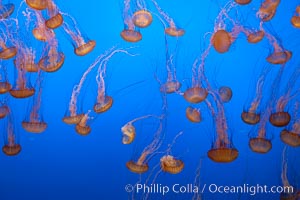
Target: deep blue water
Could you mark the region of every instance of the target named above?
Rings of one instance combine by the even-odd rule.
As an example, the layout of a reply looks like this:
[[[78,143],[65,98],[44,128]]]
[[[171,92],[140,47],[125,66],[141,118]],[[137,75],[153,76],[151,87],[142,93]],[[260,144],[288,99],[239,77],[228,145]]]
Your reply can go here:
[[[211,48],[205,62],[205,74],[213,89],[226,85],[232,89],[233,96],[230,102],[222,104],[232,145],[239,151],[238,158],[231,163],[215,163],[207,157],[207,152],[212,146],[216,131],[216,123],[208,107],[204,102],[193,104],[186,102],[182,93],[192,85],[192,67],[195,60],[208,47],[218,13],[230,1],[212,0],[168,1],[156,0],[160,7],[172,17],[177,25],[185,30],[185,34],[181,37],[166,36],[157,11],[150,0],[145,0],[147,7],[153,14],[153,23],[148,27],[140,30],[143,38],[140,42],[130,43],[121,39],[120,34],[124,27],[123,14],[124,1],[118,0],[101,1],[94,0],[84,1],[74,0],[72,1],[54,1],[62,12],[75,18],[81,32],[98,43],[92,52],[84,56],[76,56],[70,39],[60,27],[54,31],[59,42],[59,48],[66,56],[63,67],[54,73],[43,73],[42,99],[41,110],[44,120],[48,125],[47,129],[41,134],[28,133],[22,128],[21,123],[29,114],[28,108],[32,105],[32,98],[16,99],[7,94],[2,94],[0,98],[2,102],[10,107],[15,131],[23,150],[16,156],[7,156],[3,153],[0,154],[0,200],[34,200],[39,199],[58,200],[147,199],[191,199],[198,194],[198,199],[279,199],[279,193],[257,193],[248,188],[253,186],[283,186],[281,179],[284,143],[280,139],[279,135],[282,128],[273,127],[268,121],[266,128],[267,136],[272,142],[272,149],[266,154],[253,153],[250,149],[248,143],[253,131],[257,131],[257,126],[246,125],[241,119],[241,112],[248,107],[256,95],[256,84],[264,69],[269,68],[264,84],[261,103],[259,110],[263,113],[275,101],[290,90],[294,93],[299,89],[300,81],[298,76],[292,81],[292,72],[299,70],[299,38],[300,30],[293,27],[290,21],[300,1],[281,1],[273,19],[263,25],[268,33],[274,35],[280,45],[293,53],[292,58],[286,63],[280,82],[273,84],[281,65],[269,64],[265,58],[274,50],[266,38],[256,44],[249,44],[244,34],[240,33],[227,52],[222,54]],[[113,46],[117,48],[128,48],[129,53],[135,55],[117,54],[108,61],[105,78],[106,94],[114,98],[113,106],[106,112],[99,114],[93,113],[93,106],[96,100],[97,92],[96,78],[98,70],[93,70],[88,76],[78,97],[78,108],[85,113],[91,110],[89,124],[92,131],[87,137],[77,134],[74,127],[63,123],[62,119],[67,112],[72,90],[87,69],[97,57]],[[148,161],[149,171],[141,175],[129,171],[124,164],[130,160],[137,160],[144,148],[151,143],[160,123],[155,117],[135,122],[136,138],[131,145],[123,145],[121,127],[133,119],[150,114],[158,116],[163,115],[162,128],[158,138],[161,147],[151,154]],[[254,1],[244,6],[236,5],[228,14],[233,20],[247,27],[259,28],[259,20],[256,15],[262,1]],[[26,4],[10,0],[1,3],[14,3],[15,10],[11,17],[19,20],[20,28],[18,39],[37,50],[37,61],[44,48],[44,42],[36,41],[25,28],[26,19],[21,11],[26,11]],[[173,63],[176,69],[177,80],[183,85],[177,93],[164,95],[159,91],[160,83],[166,81],[166,44],[167,40],[169,54],[174,56]],[[287,164],[287,175],[289,182],[296,190],[300,188],[299,148],[287,147],[284,159]],[[185,166],[182,172],[174,175],[160,171],[160,158],[168,153],[184,162]],[[299,118],[299,109],[295,107],[300,98],[297,92],[295,98],[289,100],[285,109],[292,117],[289,127]],[[185,117],[185,109],[191,105],[200,109],[203,120],[199,123],[192,123]],[[16,71],[12,59],[1,61],[1,74],[6,67],[9,82],[14,84]],[[249,192],[231,192],[227,193],[213,192],[214,186],[242,186],[247,188]],[[7,133],[8,117],[1,120],[1,143],[4,144]],[[125,186],[138,184],[142,189],[134,188],[134,192],[126,192]],[[230,30],[233,26],[230,20],[225,19],[225,27]],[[35,86],[37,74],[30,75],[31,84]],[[214,100],[209,93],[207,99],[214,105]],[[199,191],[189,191],[189,186],[194,189],[198,187]],[[1,23],[1,33],[7,35]],[[28,28],[33,29],[34,18]],[[170,189],[166,194],[162,194],[163,189]],[[171,150],[167,148],[174,141]]]

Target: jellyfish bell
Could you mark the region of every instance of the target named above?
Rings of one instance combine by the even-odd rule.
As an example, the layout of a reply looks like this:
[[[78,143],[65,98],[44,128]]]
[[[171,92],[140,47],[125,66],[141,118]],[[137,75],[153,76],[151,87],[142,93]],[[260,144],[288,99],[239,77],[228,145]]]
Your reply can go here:
[[[290,146],[295,147],[299,147],[300,145],[300,135],[288,130],[285,129],[281,131],[280,136],[281,141]]]
[[[120,34],[123,39],[128,42],[140,42],[138,41],[142,40],[142,34],[138,31],[131,29],[125,29],[127,28],[123,29],[121,33]]]
[[[144,163],[143,164],[139,164],[133,161],[133,160],[129,160],[131,161],[126,162],[126,166],[131,172],[141,174],[146,172],[150,169],[149,168],[148,164]]]
[[[0,52],[0,59],[5,59],[5,60],[9,59],[13,57],[17,54],[17,48],[15,47],[10,47],[8,48],[3,48]]]
[[[148,11],[144,9],[140,10],[135,11],[132,17],[132,20],[135,26],[142,28],[145,28],[149,26],[152,22],[153,18],[152,19],[152,14]]]
[[[47,123],[43,122],[26,121],[23,121],[22,124],[23,129],[27,131],[27,132],[34,133],[41,133],[45,131],[47,127]]]
[[[270,21],[275,15],[276,13],[276,9],[264,9],[260,8],[259,11],[259,15],[260,19],[264,22]]]
[[[185,34],[185,30],[184,29],[171,26],[172,27],[168,27],[165,29],[165,33],[170,36],[177,37],[183,36]]]
[[[163,156],[160,160],[160,163],[162,171],[172,174],[177,174],[181,172],[183,170],[184,166],[184,162],[182,160],[176,159],[173,156],[169,155],[165,155],[167,156]]]
[[[252,1],[250,0],[235,0],[236,3],[240,5],[246,5],[250,3]]]
[[[278,127],[282,127],[288,125],[288,124],[290,121],[291,117],[289,113],[287,112],[281,111],[283,112],[276,112],[271,114],[269,118],[270,123],[275,126]]]
[[[261,154],[269,152],[272,148],[272,144],[271,141],[265,138],[251,138],[249,141],[249,146],[252,151],[257,153],[261,153]]]
[[[248,124],[253,125],[257,124],[260,120],[260,115],[259,113],[249,112],[244,110],[241,115],[241,119],[244,120],[242,121]]]
[[[65,115],[62,119],[63,122],[67,124],[78,124],[84,116],[84,115],[82,112],[81,114],[69,115]]]
[[[247,39],[248,42],[251,43],[256,43],[260,42],[263,38],[265,34],[265,32],[261,30],[248,34]]]
[[[76,132],[80,135],[84,136],[88,135],[91,131],[91,130],[90,126],[86,125],[83,126],[79,124],[78,123],[75,127]]]
[[[291,24],[296,28],[300,28],[300,16],[293,16],[291,19]]]
[[[19,88],[14,88],[14,87],[9,91],[10,95],[14,97],[15,98],[27,98],[33,96],[35,92],[35,89],[34,88],[30,86],[29,87],[25,86],[27,87]]]
[[[238,156],[238,150],[232,147],[218,147],[216,148],[211,148],[207,153],[208,157],[213,161],[219,163],[228,163],[234,161]]]
[[[2,119],[6,117],[9,113],[9,107],[5,105],[1,105],[0,108],[0,119]]]
[[[47,8],[48,2],[50,0],[26,0],[26,4],[30,7],[36,10],[43,10]]]
[[[231,88],[225,86],[221,86],[223,87],[220,87],[218,91],[221,101],[225,103],[225,102],[229,102],[231,100],[232,96],[232,92]]]
[[[63,24],[63,16],[59,13],[58,13],[49,19],[45,21],[46,28],[47,26],[49,29],[53,29],[57,28]]]
[[[94,40],[89,40],[89,41],[74,49],[74,53],[79,56],[83,56],[89,53],[93,50],[96,45],[96,41]]]
[[[113,98],[110,96],[105,96],[104,101],[102,102],[97,102],[94,106],[94,108],[93,108],[96,113],[101,113],[105,112],[111,108],[113,103]]]
[[[122,133],[122,143],[125,144],[130,144],[134,141],[136,133],[135,128],[131,123],[129,123],[125,124],[121,129]]]
[[[168,81],[160,86],[160,91],[161,93],[165,93],[170,94],[176,92],[180,89],[181,85],[181,83],[175,80],[171,80],[173,81]]]
[[[35,27],[32,31],[33,36],[38,40],[41,41],[45,42],[49,40],[50,36],[51,38],[54,37],[55,37],[55,33],[52,30],[40,27]]]
[[[27,72],[38,72],[38,67],[36,63],[35,65],[34,58],[35,56],[31,51],[30,54],[27,54],[26,57],[19,59],[19,63],[18,63],[22,69],[23,69]],[[14,63],[14,65],[17,66],[17,61],[15,58]]]
[[[51,52],[46,56],[40,59],[39,64],[38,62],[38,67],[42,70],[46,72],[55,72],[59,70],[62,66],[64,62],[65,58],[65,56],[63,52],[56,52],[56,50],[53,51],[55,52]]]
[[[10,3],[2,5],[0,5],[0,21],[1,19],[5,19],[7,18],[13,13],[15,8],[14,4]]]
[[[8,156],[13,156],[18,155],[21,151],[21,145],[19,144],[5,144],[2,148],[3,153]]]
[[[230,33],[223,29],[219,29],[221,30],[216,31],[213,35],[211,39],[211,43],[217,52],[222,53],[224,53],[228,51],[230,47],[232,42],[232,38]]]
[[[0,82],[0,94],[4,94],[8,92],[9,92],[9,91],[12,87],[10,83],[7,81],[2,81],[4,82]]]
[[[285,51],[281,51],[275,52],[269,55],[266,59],[269,63],[274,64],[283,64],[290,60],[290,59],[292,56],[292,52],[287,50],[283,50]]]
[[[197,123],[201,122],[202,118],[201,120],[201,115],[199,109],[194,108],[190,106],[186,108],[186,116],[188,120],[192,122]]]
[[[197,87],[192,87],[188,89],[185,91],[183,97],[184,95],[185,100],[191,103],[199,103],[205,100],[208,94],[208,91],[204,88],[196,86]]]

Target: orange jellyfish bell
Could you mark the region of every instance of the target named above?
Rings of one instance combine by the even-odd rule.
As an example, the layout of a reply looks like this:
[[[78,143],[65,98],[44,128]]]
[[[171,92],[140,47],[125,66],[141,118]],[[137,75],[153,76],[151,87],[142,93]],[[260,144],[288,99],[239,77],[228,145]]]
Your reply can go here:
[[[31,96],[34,95],[35,91],[35,89],[31,87],[23,87],[25,88],[21,88],[17,89],[13,88],[9,91],[10,95],[16,98],[26,98]]]
[[[220,87],[218,92],[222,102],[226,102],[225,103],[230,101],[232,97],[232,92],[231,88],[225,86],[221,86],[223,87]]]
[[[21,145],[19,144],[15,144],[9,145],[11,144],[7,144],[3,146],[2,149],[3,153],[7,155],[8,156],[13,156],[18,155],[21,151]]]
[[[183,97],[184,95],[185,100],[191,103],[199,103],[205,100],[208,94],[208,92],[205,88],[199,87],[193,87],[191,88],[190,88],[185,91]]]
[[[64,62],[65,58],[65,56],[63,52],[54,52],[53,54],[49,54],[41,59],[38,64],[39,68],[44,71],[47,72],[55,72],[59,70],[62,66]]]
[[[149,168],[148,164],[138,164],[131,160],[132,161],[128,161],[126,164],[126,166],[131,172],[141,174],[146,172],[150,169]]]
[[[285,129],[281,131],[280,136],[281,141],[290,146],[295,147],[299,147],[300,145],[300,135],[288,130]]]
[[[105,97],[104,101],[100,103],[101,102],[99,102],[94,105],[94,110],[96,113],[100,113],[104,112],[108,110],[112,107],[113,102],[113,98],[109,96],[105,96]]]
[[[84,136],[88,135],[91,131],[91,130],[90,126],[84,125],[86,126],[82,126],[79,124],[77,124],[75,128],[76,132],[80,135]]]
[[[260,42],[263,38],[265,34],[264,31],[261,30],[248,34],[247,39],[248,42],[251,43],[256,43]]]
[[[9,59],[13,57],[17,54],[17,48],[15,47],[8,47],[10,48],[5,48],[0,51],[0,59],[5,59],[5,60]]]
[[[236,3],[242,5],[246,5],[250,3],[252,1],[250,0],[235,0]]]
[[[275,52],[269,55],[266,59],[269,63],[274,64],[283,64],[290,60],[291,56],[292,56],[292,52],[290,51],[285,50],[283,51]]]
[[[9,92],[9,91],[12,87],[10,83],[7,81],[2,81],[4,82],[0,82],[0,94],[4,94],[8,92]]]
[[[241,115],[241,118],[245,123],[253,125],[258,123],[260,120],[260,114],[252,112],[243,111]]]
[[[25,121],[22,122],[22,126],[27,132],[34,133],[41,133],[45,131],[47,127],[47,123],[43,122],[26,121]]]
[[[234,148],[230,147],[220,147],[216,148],[211,148],[207,153],[208,156],[212,161],[220,163],[226,163],[234,161],[238,156],[238,150]]]
[[[184,162],[182,160],[176,159],[173,156],[167,155],[165,156],[164,156],[160,159],[160,163],[162,171],[173,174],[177,174],[181,172],[183,170],[184,166]]]
[[[83,56],[87,54],[93,50],[96,45],[96,41],[94,40],[89,40],[88,42],[74,49],[75,54],[79,56]]]
[[[184,35],[185,34],[185,30],[181,28],[177,28],[172,26],[173,27],[169,27],[165,29],[165,33],[171,36],[175,37],[179,37]]]
[[[26,4],[30,7],[36,10],[43,10],[47,8],[47,2],[50,0],[26,0]]]
[[[289,113],[287,112],[276,112],[271,114],[269,120],[271,124],[277,127],[282,127],[288,125],[288,122],[289,124],[291,118]]]
[[[123,30],[120,34],[123,39],[128,42],[137,42],[141,40],[142,40],[142,36],[140,32],[135,30],[127,29],[123,29]]]
[[[75,114],[77,115],[68,116],[64,116],[62,120],[64,123],[69,124],[78,124],[84,116],[84,114]]]
[[[134,13],[132,17],[132,20],[135,26],[142,28],[148,27],[152,22],[153,18],[152,19],[152,15],[149,11],[142,9],[143,10],[139,10],[135,12]]]
[[[190,106],[188,108],[187,106],[186,112],[186,116],[188,120],[192,122],[199,123],[202,119],[201,120],[201,115],[199,110]]]
[[[134,141],[136,133],[135,128],[131,123],[128,123],[121,128],[122,134],[122,143],[125,144],[130,144]]]
[[[224,53],[228,51],[230,47],[232,42],[232,38],[230,33],[225,30],[221,29],[221,30],[216,31],[213,35],[211,39],[211,43],[217,52],[222,53]]]
[[[5,105],[1,105],[3,106],[0,106],[0,119],[2,119],[6,117],[9,113],[9,107]]]
[[[252,151],[258,153],[266,153],[270,151],[272,147],[272,144],[270,140],[263,138],[251,138],[249,141],[249,146]]]
[[[46,28],[47,26],[50,29],[54,29],[62,25],[63,21],[63,16],[59,13],[56,14],[56,15],[45,21]]]
[[[14,11],[15,6],[13,5],[15,4],[9,3],[8,4],[0,5],[0,19],[5,19],[9,17]]]
[[[176,92],[180,89],[181,85],[181,83],[175,80],[171,80],[173,81],[168,81],[165,83],[161,85],[160,90],[161,93],[165,93],[170,94]]]

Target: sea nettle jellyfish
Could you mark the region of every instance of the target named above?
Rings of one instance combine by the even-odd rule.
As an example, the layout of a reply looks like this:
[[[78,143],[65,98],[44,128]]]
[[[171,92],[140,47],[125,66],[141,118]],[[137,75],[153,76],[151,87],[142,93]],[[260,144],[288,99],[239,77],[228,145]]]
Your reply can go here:
[[[21,150],[21,146],[19,142],[18,135],[17,135],[15,130],[14,127],[12,115],[10,114],[7,119],[7,127],[8,128],[4,129],[6,133],[4,135],[4,144],[2,148],[3,153],[8,156],[15,156],[19,154]]]

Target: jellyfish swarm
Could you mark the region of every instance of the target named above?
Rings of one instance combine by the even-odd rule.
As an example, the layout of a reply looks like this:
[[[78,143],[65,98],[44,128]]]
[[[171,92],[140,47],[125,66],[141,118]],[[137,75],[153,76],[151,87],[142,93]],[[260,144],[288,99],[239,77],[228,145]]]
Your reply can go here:
[[[13,120],[11,115],[8,116],[7,124],[7,128],[3,130],[7,131],[7,132],[4,136],[4,144],[2,148],[3,153],[8,156],[14,156],[19,154],[21,150],[21,146],[18,142],[17,136],[15,132],[14,127]]]
[[[105,81],[104,79],[106,75],[106,70],[108,61],[116,54],[119,53],[124,53],[128,55],[132,55],[128,53],[128,51],[124,49],[116,49],[106,56],[101,60],[99,65],[97,74],[96,78],[97,86],[98,86],[97,93],[96,103],[95,103],[93,108],[96,113],[101,113],[105,112],[111,108],[113,103],[113,99],[111,96],[107,96],[106,94],[106,90]]]
[[[74,53],[79,56],[83,56],[89,53],[93,50],[96,45],[96,41],[92,40],[91,40],[80,31],[78,27],[77,23],[73,17],[69,15],[66,15],[66,19],[63,24],[62,26],[67,35],[69,35],[72,40],[73,45],[74,49]],[[66,20],[69,20],[71,22],[66,22]]]
[[[14,11],[15,6],[13,5],[15,4],[10,3],[6,4],[2,4],[1,0],[0,3],[0,20],[8,18]]]
[[[55,37],[55,34],[53,30],[46,27],[45,22],[45,20],[42,15],[41,11],[34,11],[34,14],[36,18],[35,22],[35,26],[33,30],[32,31],[33,36],[37,39],[37,40],[45,42],[50,40]]]
[[[124,3],[123,14],[124,28],[121,32],[120,35],[122,38],[124,40],[128,42],[137,42],[141,40],[142,39],[142,35],[141,34],[136,28],[133,21],[130,9],[130,6],[131,0],[125,0]]]
[[[162,22],[164,25],[165,29],[165,33],[170,36],[177,37],[183,36],[185,34],[185,30],[181,28],[178,27],[175,23],[173,19],[164,11],[162,9],[155,0],[151,0],[154,5],[162,18]]]
[[[265,22],[269,21],[273,18],[276,13],[277,8],[280,2],[280,0],[265,0],[261,5],[258,12],[257,11],[257,15],[261,20],[261,21]]]
[[[63,16],[61,15],[57,6],[52,0],[48,0],[47,5],[47,11],[48,15],[50,18],[45,21],[45,25],[50,29],[54,29],[57,28],[62,25],[63,21]]]
[[[177,174],[181,172],[183,170],[184,166],[184,162],[181,160],[177,159],[170,155],[165,155],[167,156],[163,156],[160,160],[160,164],[162,171],[172,174]]]
[[[152,22],[153,18],[152,19],[152,14],[147,10],[145,1],[143,0],[136,0],[136,11],[133,13],[132,20],[135,26],[142,28],[145,28],[149,26]]]
[[[26,0],[26,4],[33,9],[38,10],[43,10],[47,8],[48,1],[53,1],[51,0]]]
[[[91,129],[89,125],[87,123],[90,118],[89,116],[90,112],[89,110],[86,114],[84,114],[80,121],[75,127],[76,132],[80,135],[84,136],[88,135],[91,131]]]
[[[291,19],[291,21],[292,25],[296,28],[300,28],[300,6],[298,6],[297,5],[296,10],[294,14]]]
[[[156,152],[160,147],[162,143],[162,138],[161,138],[163,130],[164,118],[162,118],[161,117],[159,126],[156,132],[152,141],[149,145],[145,147],[137,161],[131,160],[126,163],[126,166],[130,172],[141,174],[147,172],[149,169],[147,157]]]
[[[42,90],[43,76],[42,72],[39,72],[39,75],[37,81],[37,91],[32,101],[32,104],[29,104],[28,108],[29,117],[25,118],[26,119],[22,121],[22,126],[27,132],[34,133],[41,133],[45,131],[47,127],[47,123],[45,122],[44,122],[41,111],[42,97]]]
[[[221,101],[225,103],[230,101],[232,97],[232,92],[231,88],[226,86],[221,86],[223,87],[220,87],[218,91]]]
[[[19,60],[16,60],[16,62],[14,62],[15,66],[16,76],[15,80],[16,80],[14,85],[10,91],[9,92],[11,95],[12,96],[16,98],[26,98],[31,96],[34,95],[35,91],[35,90],[31,85],[28,78],[28,80],[27,81],[26,72],[26,71],[21,63],[19,63]]]
[[[216,137],[214,140],[210,150],[207,153],[208,156],[212,161],[220,163],[226,163],[234,161],[238,156],[238,150],[234,147],[232,142],[229,137],[228,133],[228,129],[226,119],[224,107],[220,100],[219,98],[218,100],[218,95],[214,93],[212,93],[217,109],[215,109],[211,103],[207,100],[205,101],[213,116],[215,121],[216,131]]]
[[[65,58],[65,57],[64,53],[59,51],[57,38],[53,37],[48,40],[46,49],[47,55],[44,55],[40,60],[38,64],[38,67],[42,70],[50,73],[58,71],[62,66],[64,62]]]
[[[191,106],[190,106],[186,108],[186,116],[188,120],[192,122],[197,123],[201,122],[202,118],[201,116],[200,109],[194,108]]]

